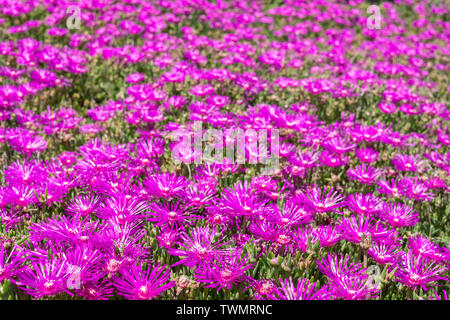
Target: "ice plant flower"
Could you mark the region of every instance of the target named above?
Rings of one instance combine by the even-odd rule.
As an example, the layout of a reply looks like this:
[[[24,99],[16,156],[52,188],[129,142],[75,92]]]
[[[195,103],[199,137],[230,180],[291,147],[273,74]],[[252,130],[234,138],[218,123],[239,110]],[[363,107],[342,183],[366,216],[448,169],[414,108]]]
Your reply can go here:
[[[242,251],[238,250],[231,252],[227,255],[222,256],[215,260],[212,264],[204,266],[196,270],[195,275],[197,281],[209,284],[204,287],[209,288],[217,288],[217,292],[221,289],[231,290],[232,284],[236,285],[241,282],[252,281],[252,278],[245,274],[246,271],[252,268],[253,264],[248,264],[249,257],[247,256],[242,257]]]
[[[348,169],[347,171],[347,175],[349,179],[350,180],[354,180],[358,181],[363,184],[367,184],[371,185],[383,174],[382,170],[373,167],[364,163],[361,165],[357,166],[353,169]]]
[[[165,266],[158,264],[154,266],[148,266],[148,269],[144,271],[141,263],[130,266],[132,267],[124,269],[120,272],[120,276],[116,276],[114,279],[114,285],[118,291],[119,294],[127,299],[134,300],[150,300],[160,296],[163,292],[168,290],[175,285],[173,281],[169,281],[170,275],[170,270],[166,270]]]
[[[299,279],[297,285],[294,284],[291,276],[289,279],[280,279],[281,286],[279,290],[280,292],[278,296],[280,300],[326,300],[329,294],[326,287],[318,288],[317,282],[311,282],[306,279]]]
[[[181,234],[180,247],[179,249],[169,248],[169,254],[182,257],[184,258],[172,265],[172,267],[179,265],[185,265],[191,268],[211,263],[225,254],[230,250],[225,248],[230,242],[215,241],[216,234],[215,230],[207,227],[198,227],[191,229],[189,233],[185,232]]]
[[[380,209],[382,205],[381,200],[377,197],[371,194],[365,194],[367,195],[356,193],[358,194],[352,194],[347,197],[346,204],[349,209],[353,212],[359,215],[372,216],[376,215]]]
[[[448,280],[440,275],[448,269],[440,265],[433,261],[431,262],[420,256],[416,256],[412,251],[410,251],[403,255],[397,265],[397,268],[395,272],[396,279],[394,280],[414,289],[420,287],[426,291],[428,286],[433,285],[437,280]]]
[[[14,277],[18,274],[23,270],[22,264],[25,262],[25,258],[21,252],[15,248],[8,254],[7,250],[5,247],[3,242],[0,242],[0,284],[2,284],[4,280],[9,280],[15,283]]]
[[[419,220],[419,213],[415,213],[412,208],[403,204],[393,203],[387,204],[386,202],[382,207],[382,208],[379,212],[379,217],[384,221],[395,227],[400,227],[413,226],[417,224]]]
[[[303,203],[314,213],[321,214],[327,212],[338,212],[334,209],[342,207],[345,203],[343,202],[343,198],[338,192],[331,188],[327,194],[326,188],[312,188],[312,189],[302,193],[298,196],[298,200]]]
[[[64,293],[72,295],[67,287],[67,281],[69,274],[67,271],[67,265],[65,261],[62,262],[56,259],[52,261],[32,261],[30,266],[26,268],[23,272],[19,274],[17,283],[22,290],[35,298],[50,297]]]

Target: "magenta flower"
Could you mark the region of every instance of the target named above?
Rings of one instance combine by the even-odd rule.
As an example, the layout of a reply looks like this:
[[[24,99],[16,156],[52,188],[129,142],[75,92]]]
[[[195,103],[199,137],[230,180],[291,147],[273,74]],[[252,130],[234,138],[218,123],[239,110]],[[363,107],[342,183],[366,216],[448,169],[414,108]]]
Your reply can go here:
[[[299,226],[297,225],[308,223],[314,220],[312,217],[311,213],[297,203],[296,203],[294,199],[284,201],[282,211],[275,205],[271,206],[273,210],[266,211],[264,215],[267,220],[276,224],[287,228],[290,227]]]
[[[378,169],[364,163],[361,165],[357,166],[353,169],[348,169],[347,171],[347,175],[350,181],[351,180],[355,180],[360,182],[360,183],[372,185],[382,174],[383,172],[382,170]]]
[[[131,83],[135,84],[140,82],[144,80],[147,77],[144,74],[140,73],[134,73],[127,76],[125,81]]]
[[[239,250],[228,253],[230,254],[220,257],[211,264],[200,268],[196,270],[195,275],[198,282],[211,283],[204,288],[217,288],[218,291],[223,288],[230,291],[232,284],[236,285],[242,282],[254,280],[245,274],[245,272],[253,267],[253,264],[248,264],[249,259],[247,256],[241,257],[242,252]]]
[[[100,201],[100,197],[98,195],[90,194],[88,195],[80,195],[74,198],[68,206],[66,210],[68,214],[84,217],[88,216],[95,211],[98,206]]]
[[[295,235],[292,230],[272,223],[267,220],[260,220],[250,224],[249,228],[248,228],[250,232],[259,238],[264,241],[268,241],[270,245],[274,247],[275,253],[283,249],[285,253],[289,252],[294,253],[296,249],[297,245],[297,241]]]
[[[177,256],[184,257],[179,261],[171,266],[173,267],[179,265],[185,265],[191,268],[208,264],[226,254],[230,250],[225,248],[230,242],[222,242],[221,240],[215,241],[216,231],[207,227],[196,227],[189,232],[189,234],[185,233],[181,233],[180,249],[175,249],[169,248],[169,254]]]
[[[441,248],[425,237],[417,235],[409,238],[408,246],[415,256],[420,256],[424,258],[424,259],[433,260],[437,262],[443,262],[449,259],[445,257],[445,252]]]
[[[320,246],[323,247],[328,247],[332,246],[341,240],[342,236],[338,228],[332,225],[324,225],[317,227],[313,232],[314,236],[317,237],[320,242]]]
[[[16,248],[12,249],[8,255],[7,250],[2,242],[0,242],[0,284],[2,284],[4,280],[9,280],[14,283],[15,283],[14,277],[23,271],[24,267],[21,266],[26,260],[24,253]]]
[[[382,241],[388,239],[393,239],[396,230],[390,230],[384,227],[377,221],[370,217],[360,216],[357,218],[354,216],[350,216],[352,217],[342,219],[339,225],[339,230],[342,234],[343,239],[347,240],[351,242],[359,244],[365,239],[371,239],[375,241]]]
[[[327,300],[329,295],[326,287],[318,288],[317,282],[311,282],[306,279],[299,279],[296,287],[293,282],[292,277],[289,277],[289,279],[280,279],[281,286],[279,289],[279,299],[284,300]]]
[[[250,286],[243,290],[245,291],[250,288],[252,289],[254,293],[252,297],[253,300],[263,300],[267,299],[271,300],[275,300],[277,295],[279,294],[279,289],[274,280],[272,279],[263,279],[259,280],[253,280]]]
[[[56,296],[65,293],[70,295],[74,295],[68,290],[67,281],[70,275],[67,270],[67,265],[65,261],[62,262],[57,260],[52,261],[31,261],[31,265],[25,269],[22,273],[18,274],[18,279],[17,283],[25,293],[37,298]]]
[[[217,191],[215,187],[209,185],[204,183],[197,183],[190,186],[184,190],[182,197],[186,202],[188,206],[191,206],[196,208],[211,205],[216,196]]]
[[[378,152],[370,148],[360,148],[362,149],[357,149],[355,152],[357,158],[361,161],[367,163],[372,163],[377,161],[378,159]]]
[[[151,176],[149,179],[144,182],[146,187],[149,194],[157,198],[164,197],[162,198],[168,199],[172,197],[180,195],[189,183],[183,176],[178,176],[175,174],[164,173]]]
[[[411,251],[410,251],[403,255],[397,266],[398,267],[395,272],[395,280],[409,287],[415,288],[419,286],[424,290],[427,290],[427,286],[434,285],[434,282],[440,280],[449,280],[439,275],[447,270],[447,268],[440,265],[433,261],[425,260],[421,255],[417,256]]]
[[[379,213],[379,217],[383,220],[390,224],[390,225],[398,228],[399,227],[413,226],[417,224],[419,220],[419,213],[415,213],[412,208],[403,204],[390,203],[390,204],[385,203]]]
[[[233,216],[237,218],[241,217],[252,218],[259,215],[260,213],[259,209],[262,208],[263,204],[257,195],[254,189],[246,182],[243,184],[238,182],[231,188],[226,188],[222,193],[222,203],[224,210]]]
[[[114,288],[111,284],[111,281],[108,279],[95,279],[95,281],[89,281],[84,283],[80,289],[76,290],[76,293],[82,297],[88,300],[109,300],[113,296],[114,292]]]
[[[371,194],[365,194],[367,195],[356,193],[358,194],[353,194],[349,195],[346,201],[346,204],[349,210],[359,215],[372,216],[376,215],[382,206],[381,200],[377,197]]]
[[[426,161],[424,160],[420,160],[419,156],[418,156],[398,154],[392,159],[392,162],[396,170],[400,171],[413,172],[422,172],[426,165]]]
[[[376,243],[372,245],[372,246],[368,251],[368,255],[372,257],[377,263],[382,265],[389,264],[395,264],[400,256],[399,249],[398,245],[394,244],[390,244]]]
[[[359,277],[364,275],[362,267],[360,263],[349,263],[350,256],[346,256],[341,255],[338,257],[336,253],[333,255],[327,253],[326,257],[316,260],[317,266],[320,272],[322,273],[330,279],[341,278],[350,278]]]
[[[399,185],[401,189],[401,194],[409,199],[413,199],[419,201],[429,201],[435,198],[435,195],[430,192],[428,192],[429,188],[426,184],[417,177],[413,178],[406,177],[399,181]]]
[[[137,198],[128,197],[122,194],[117,194],[115,197],[107,199],[101,205],[97,207],[96,212],[96,216],[102,219],[111,219],[116,221],[117,223],[122,224],[133,222],[144,218],[149,213],[149,207],[148,203]]]
[[[319,162],[323,165],[330,167],[337,167],[346,165],[349,161],[348,157],[331,153],[327,151],[323,151],[320,155]]]
[[[5,231],[8,232],[13,229],[17,229],[17,226],[23,223],[25,218],[29,215],[27,214],[22,214],[21,210],[19,209],[6,210],[2,208],[0,208],[0,219],[1,223],[3,226]]]
[[[327,194],[326,192],[326,188],[321,189],[316,187],[304,192],[300,193],[298,197],[300,202],[305,204],[313,213],[317,213],[321,214],[327,212],[338,212],[334,209],[341,207],[345,205],[343,197],[336,191],[332,187]]]
[[[340,277],[338,278],[333,278],[330,282],[329,286],[332,293],[332,296],[346,300],[363,300],[376,298],[379,294],[380,289],[374,286],[372,286],[371,281],[364,277]]]
[[[114,284],[119,294],[127,299],[134,300],[150,300],[160,296],[163,292],[168,290],[175,285],[173,281],[169,281],[170,275],[170,269],[165,271],[165,267],[160,265],[159,263],[153,267],[149,267],[145,272],[141,263],[133,265],[129,268],[124,269],[120,272],[121,277],[117,276],[114,279]]]
[[[390,183],[387,181],[382,180],[377,183],[379,187],[379,189],[377,189],[378,192],[385,195],[389,197],[400,197],[401,187],[397,185],[397,182],[396,182],[392,179]]]
[[[334,138],[327,140],[326,141],[322,143],[322,145],[326,150],[336,154],[342,154],[346,153],[350,151],[356,147],[356,144],[352,144],[352,143],[340,137],[334,137]]]
[[[163,229],[156,237],[156,238],[158,242],[161,247],[167,249],[171,248],[176,244],[178,240],[180,235],[178,234],[180,233],[175,230],[169,229]]]
[[[149,216],[147,219],[152,222],[155,222],[155,225],[161,227],[166,226],[170,228],[175,227],[184,229],[185,224],[192,224],[192,219],[197,219],[201,217],[192,214],[193,210],[186,209],[179,201],[175,203],[171,203],[161,204],[155,203],[151,204],[149,209],[150,211]]]

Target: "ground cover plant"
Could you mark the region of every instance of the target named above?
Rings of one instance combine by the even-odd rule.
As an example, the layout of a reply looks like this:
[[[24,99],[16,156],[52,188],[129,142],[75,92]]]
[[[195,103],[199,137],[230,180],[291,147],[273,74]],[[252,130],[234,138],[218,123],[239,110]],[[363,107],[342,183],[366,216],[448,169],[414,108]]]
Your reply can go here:
[[[0,0],[0,299],[248,299],[315,300],[398,299],[447,300],[449,287],[450,165],[449,96],[450,10],[446,1],[401,0],[382,2],[323,0],[316,1],[92,0]]]

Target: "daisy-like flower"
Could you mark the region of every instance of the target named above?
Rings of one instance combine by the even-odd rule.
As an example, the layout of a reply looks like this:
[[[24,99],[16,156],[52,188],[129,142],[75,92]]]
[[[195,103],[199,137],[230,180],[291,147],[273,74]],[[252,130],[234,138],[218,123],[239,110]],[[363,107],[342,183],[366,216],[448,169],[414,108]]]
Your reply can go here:
[[[413,208],[403,204],[391,203],[389,204],[385,203],[382,207],[379,213],[379,217],[384,221],[395,227],[400,227],[413,226],[417,224],[419,220],[419,213],[413,212]]]
[[[88,218],[80,221],[79,218],[75,216],[68,218],[66,216],[62,216],[59,220],[53,219],[48,219],[43,222],[33,223],[30,227],[30,239],[36,241],[47,239],[59,242],[64,241],[68,242],[72,244],[79,243],[86,243],[94,237],[95,230],[99,222],[88,222]]]
[[[341,240],[342,236],[338,229],[338,228],[332,225],[321,225],[316,228],[313,232],[315,236],[319,239],[321,248],[322,247],[328,247],[332,246]]]
[[[114,288],[111,284],[111,281],[108,279],[96,279],[83,283],[80,289],[76,290],[76,294],[77,294],[84,298],[88,300],[109,300],[113,296],[114,292]]]
[[[298,228],[295,233],[296,237],[297,247],[302,252],[306,252],[308,248],[311,248],[319,239],[318,237],[312,228],[308,226],[309,227]]]
[[[409,155],[397,154],[392,160],[392,162],[396,170],[400,171],[415,172],[420,172],[425,168],[426,162],[425,160],[420,160],[420,157],[417,155]]]
[[[257,196],[257,194],[250,184],[246,181],[243,185],[241,182],[236,183],[232,188],[226,188],[222,193],[222,201],[223,209],[231,215],[238,218],[239,217],[253,218],[259,215],[260,211],[259,210],[264,204]]]
[[[342,166],[346,165],[349,161],[348,157],[342,155],[338,155],[331,153],[327,151],[322,151],[324,152],[321,152],[319,160],[320,164],[325,165],[329,167],[335,167]]]
[[[382,240],[393,237],[395,231],[385,228],[377,221],[370,217],[360,216],[357,218],[354,216],[350,216],[352,217],[342,219],[339,225],[339,230],[342,235],[343,239],[347,240],[354,243],[360,244],[363,239],[366,240],[370,238],[375,241]]]
[[[189,183],[183,176],[177,176],[176,174],[165,173],[161,174],[157,174],[150,177],[144,183],[147,189],[148,193],[156,198],[162,197],[166,199],[170,199],[172,197],[180,195]]]
[[[31,265],[25,268],[24,271],[17,275],[18,279],[17,283],[25,293],[37,298],[54,296],[65,293],[72,295],[67,287],[67,281],[70,274],[67,271],[67,265],[66,261],[59,261],[55,259],[51,261],[31,261]]]
[[[301,224],[308,223],[314,220],[310,212],[306,210],[293,199],[289,199],[283,203],[283,207],[282,210],[279,210],[278,206],[274,205],[272,207],[273,210],[267,210],[264,215],[267,220],[276,224],[280,226],[288,228],[289,227],[297,226]]]
[[[261,193],[265,195],[269,195],[277,192],[279,188],[278,187],[277,182],[273,177],[267,176],[258,176],[251,179],[251,187],[256,191]]]
[[[327,252],[327,256],[316,260],[317,266],[320,272],[322,273],[330,279],[343,278],[350,278],[361,277],[368,276],[363,272],[365,271],[360,263],[349,263],[350,256],[344,256],[342,255],[338,256],[335,252],[334,256]]]
[[[431,177],[433,178],[429,178],[426,182],[426,186],[430,188],[431,189],[435,189],[446,188],[447,185],[446,184],[445,180],[441,179],[438,177]]]
[[[269,243],[276,252],[283,250],[284,253],[291,252],[289,253],[294,253],[296,249],[297,245],[295,234],[289,229],[272,223],[266,220],[258,221],[251,223],[249,227],[249,231],[263,241],[268,241]]]
[[[166,249],[171,248],[176,244],[179,237],[179,232],[176,231],[176,230],[164,228],[156,237],[156,238],[160,246]]]
[[[370,249],[369,247],[368,254],[368,255],[372,257],[377,263],[382,265],[389,264],[395,264],[397,261],[400,255],[399,251],[399,247],[395,244],[374,243]]]
[[[417,177],[413,178],[406,177],[399,181],[399,185],[401,188],[401,194],[409,199],[413,199],[419,201],[429,201],[434,199],[435,195],[429,192],[428,193],[429,187]]]
[[[395,272],[395,277],[394,281],[397,281],[409,287],[415,288],[419,286],[426,291],[428,285],[434,285],[435,281],[442,280],[440,279],[447,280],[447,279],[439,275],[448,269],[433,261],[426,260],[421,256],[416,256],[412,250],[403,255],[397,265],[397,268]]]
[[[6,210],[2,208],[0,208],[0,220],[6,232],[8,232],[13,229],[16,229],[18,225],[20,225],[24,220],[24,216],[27,216],[23,214],[22,214],[21,210],[11,209],[13,210]]]
[[[39,136],[27,135],[23,135],[21,136],[17,136],[9,139],[10,144],[13,149],[19,152],[29,156],[34,153],[44,151],[47,147],[47,143],[45,139]]]
[[[25,161],[21,162],[17,161],[10,165],[5,169],[4,174],[5,182],[11,185],[22,185],[35,186],[41,181],[45,180],[47,176],[43,166],[39,162],[29,161]]]
[[[66,210],[68,214],[77,216],[84,217],[88,216],[95,211],[98,206],[100,202],[100,196],[93,194],[87,195],[80,195],[72,199]]]
[[[245,272],[253,267],[253,264],[248,264],[249,257],[247,256],[242,257],[242,250],[237,250],[229,253],[229,254],[222,256],[215,260],[212,264],[204,266],[196,270],[195,275],[198,282],[211,283],[205,286],[205,288],[217,288],[218,291],[223,288],[227,290],[230,290],[233,284],[237,285],[242,282],[248,281],[252,281],[253,279],[245,274]]]
[[[372,185],[382,174],[383,172],[382,170],[363,163],[363,164],[355,167],[355,168],[347,170],[347,177],[351,180],[355,180],[360,182],[360,183]]]
[[[131,222],[139,220],[144,218],[148,214],[149,210],[149,206],[146,202],[141,200],[138,198],[131,198],[126,195],[122,194],[117,194],[113,197],[105,200],[96,210],[96,216],[102,219],[115,219],[118,223],[123,224],[127,222]]]
[[[41,187],[41,189],[39,193],[39,196],[44,198],[45,201],[48,206],[55,202],[62,202],[62,199],[67,195],[65,194],[69,191],[67,187],[51,181],[46,181]]]
[[[322,145],[326,150],[336,154],[343,154],[350,151],[356,147],[356,144],[354,144],[348,141],[343,138],[338,136],[331,139],[328,139],[323,142]]]
[[[26,259],[23,255],[23,253],[15,248],[8,254],[3,242],[0,242],[0,284],[7,279],[14,283],[15,283],[14,277],[18,274],[23,270],[22,264],[24,263]]]
[[[378,157],[378,152],[370,148],[360,148],[362,149],[357,149],[355,152],[356,157],[361,161],[367,163],[372,163],[377,161]]]
[[[281,286],[279,289],[280,293],[278,297],[281,300],[327,300],[329,294],[326,287],[318,288],[317,282],[311,282],[306,279],[300,279],[295,286],[291,277],[288,279],[280,279]]]
[[[324,189],[314,187],[310,190],[306,191],[299,194],[298,198],[300,202],[305,204],[313,213],[317,213],[321,214],[327,212],[338,212],[334,209],[341,207],[345,205],[343,197],[336,191],[332,187],[327,194],[326,192],[326,188],[322,188]]]
[[[420,256],[426,259],[433,260],[437,262],[441,262],[445,261],[445,255],[441,248],[425,237],[424,236],[416,235],[417,236],[410,237],[409,240],[408,246],[415,256]]]
[[[185,233],[181,234],[180,248],[178,249],[169,248],[169,254],[177,256],[184,257],[179,261],[171,266],[173,267],[179,265],[185,265],[191,268],[202,265],[209,264],[216,259],[226,254],[230,250],[225,248],[230,242],[215,241],[214,239],[216,234],[215,230],[205,227],[197,227],[192,229],[189,234]]]
[[[170,269],[166,270],[165,266],[161,266],[159,263],[153,267],[149,267],[145,272],[141,263],[133,265],[129,268],[124,269],[120,272],[121,277],[114,277],[114,284],[119,294],[127,299],[134,300],[150,300],[160,296],[163,292],[168,290],[175,285],[173,281],[169,281],[170,275]]]
[[[397,182],[395,182],[393,178],[389,184],[389,182],[384,180],[380,181],[377,183],[379,187],[377,190],[378,192],[387,196],[388,197],[400,197],[401,187],[397,186]]]
[[[313,153],[313,152],[308,151],[300,152],[300,150],[297,154],[289,159],[291,163],[293,166],[297,166],[303,169],[311,169],[317,167],[319,154],[318,152]]]
[[[185,200],[187,205],[197,208],[211,204],[214,199],[217,192],[217,189],[214,187],[204,183],[199,183],[188,186],[190,187],[186,188],[182,194],[182,198]]]
[[[25,207],[29,206],[31,204],[36,204],[40,202],[36,195],[37,190],[33,187],[26,186],[22,185],[16,186],[18,187],[13,186],[7,189],[6,197],[6,201],[14,206]]]
[[[371,194],[365,194],[367,195],[356,193],[358,194],[352,194],[347,197],[346,204],[349,209],[353,212],[359,215],[372,216],[376,215],[379,210],[380,210],[381,206],[381,200],[377,197]]]
[[[151,204],[149,209],[150,211],[149,216],[147,219],[152,222],[155,222],[155,225],[159,227],[168,226],[169,228],[176,227],[184,229],[184,224],[191,224],[193,218],[199,218],[201,217],[192,214],[193,210],[189,210],[182,205],[180,201],[175,202],[177,203],[169,203],[163,204],[155,203]]]
[[[252,299],[257,300],[266,300],[264,299],[274,300],[279,293],[279,289],[274,280],[272,279],[263,279],[259,280],[253,280],[250,286],[243,290],[245,291],[251,287],[254,292]]]
[[[374,298],[378,296],[380,289],[372,285],[370,280],[365,277],[357,276],[355,277],[336,277],[332,279],[329,283],[330,290],[333,296],[339,298],[346,300],[364,300]]]
[[[131,74],[126,77],[125,81],[131,83],[135,84],[140,82],[144,80],[147,77],[144,74],[135,72],[137,73],[135,73]]]

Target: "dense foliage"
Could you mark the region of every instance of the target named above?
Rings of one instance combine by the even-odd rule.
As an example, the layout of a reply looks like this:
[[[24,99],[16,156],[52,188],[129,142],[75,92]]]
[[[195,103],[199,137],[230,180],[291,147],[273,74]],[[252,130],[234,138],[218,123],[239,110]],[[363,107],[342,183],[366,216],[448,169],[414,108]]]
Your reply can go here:
[[[382,21],[376,29],[372,24],[377,13],[366,11],[372,3],[355,0],[282,1],[128,0],[0,0],[0,299],[448,299],[450,255],[449,245],[450,139],[449,125],[450,9],[443,1],[402,0],[376,3]],[[280,160],[272,173],[266,173],[259,139],[263,134],[269,146],[267,155]],[[237,131],[246,144],[221,158],[220,154]],[[214,159],[205,157],[208,146],[213,148]],[[245,158],[237,162],[234,151]],[[199,144],[200,151],[185,141]]]

